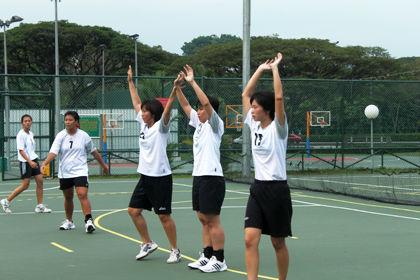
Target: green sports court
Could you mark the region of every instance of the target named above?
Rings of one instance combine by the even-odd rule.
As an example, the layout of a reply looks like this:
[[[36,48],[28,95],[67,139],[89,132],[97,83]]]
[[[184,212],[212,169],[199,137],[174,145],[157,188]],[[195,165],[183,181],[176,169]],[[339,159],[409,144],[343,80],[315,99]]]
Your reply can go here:
[[[192,178],[174,178],[172,214],[177,227],[178,245],[183,256],[179,264],[166,264],[170,247],[158,217],[152,212],[144,211],[151,238],[159,245],[159,249],[141,261],[135,261],[141,240],[126,210],[137,179],[90,179],[89,193],[96,230],[93,234],[85,234],[84,219],[79,202],[75,198],[75,212],[73,216],[76,230],[60,231],[59,226],[65,218],[62,193],[58,188],[58,180],[44,180],[44,201],[54,212],[43,214],[33,213],[36,201],[33,181],[28,189],[11,203],[12,214],[0,213],[1,257],[1,279],[168,279],[246,279],[244,233],[243,222],[250,185],[228,182],[221,220],[226,236],[225,254],[228,271],[209,274],[187,268],[187,263],[197,259],[202,246],[201,225],[191,207],[191,192]],[[290,254],[289,280],[313,279],[416,279],[420,273],[419,261],[420,257],[420,207],[390,204],[321,192],[292,189],[293,211],[292,228],[294,237],[286,239]],[[277,273],[273,249],[268,236],[263,236],[260,245],[260,260],[259,279],[276,279]],[[2,182],[0,196],[5,197],[21,183],[17,181]]]

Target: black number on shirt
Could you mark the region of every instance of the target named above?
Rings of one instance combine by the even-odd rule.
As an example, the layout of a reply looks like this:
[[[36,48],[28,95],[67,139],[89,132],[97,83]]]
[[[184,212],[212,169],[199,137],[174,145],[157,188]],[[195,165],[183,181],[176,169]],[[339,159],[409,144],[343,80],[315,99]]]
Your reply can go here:
[[[200,123],[197,130],[197,134],[198,136],[201,131],[202,127],[202,123]]]
[[[74,141],[69,141],[70,143],[70,150],[72,148],[73,142]]]
[[[255,133],[255,146],[259,146],[261,143],[263,135],[261,134],[259,134]],[[258,144],[257,142],[258,140]]]

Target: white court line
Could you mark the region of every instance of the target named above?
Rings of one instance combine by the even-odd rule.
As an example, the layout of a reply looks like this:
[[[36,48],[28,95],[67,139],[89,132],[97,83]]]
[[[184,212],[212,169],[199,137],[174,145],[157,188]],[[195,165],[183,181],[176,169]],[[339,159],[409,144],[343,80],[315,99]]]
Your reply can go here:
[[[47,188],[42,189],[45,191],[57,189],[60,187],[58,186],[55,187]],[[0,194],[10,194],[14,191],[2,191],[4,192],[0,192]],[[28,189],[24,191],[25,193],[30,192],[35,192],[36,190],[37,189],[32,189],[30,190]]]
[[[418,191],[420,191],[419,190],[412,188],[404,188],[388,186],[376,185],[369,184],[355,183],[345,182],[339,181],[335,181],[322,179],[313,179],[307,178],[309,179],[299,178],[291,178],[288,180],[294,180],[309,181],[326,182],[340,184],[350,185],[361,186],[365,186],[379,188],[384,188],[401,190]]]
[[[340,209],[350,211],[359,212],[368,214],[379,215],[383,216],[400,218],[407,219],[416,220],[420,221],[420,218],[409,217],[405,216],[394,215],[382,213],[375,212],[362,210],[350,208],[334,206],[329,205],[319,204],[314,203],[306,202],[295,200],[292,201],[301,203],[305,204],[308,204],[316,206],[326,207],[329,208]]]
[[[420,221],[420,218],[409,217],[382,213],[367,211],[356,209],[343,207],[333,206],[322,204],[313,203],[296,200],[291,201],[294,202],[301,203],[307,205],[306,207],[310,206],[327,207],[327,208],[340,209],[344,210],[364,213],[369,214],[385,216],[392,217],[407,219],[416,220]],[[0,215],[5,215],[28,214],[40,214],[33,212],[23,212],[21,213],[11,213],[13,214],[0,213]],[[92,212],[109,212],[121,210],[122,209],[110,209],[106,210],[92,210]],[[247,206],[224,206],[221,208],[244,208]],[[249,193],[234,191],[226,190],[226,192],[236,193],[240,194],[249,195]],[[190,209],[193,207],[173,207],[172,209],[178,210],[179,209]],[[192,186],[184,184],[174,183],[174,185],[184,186],[192,188]],[[51,213],[64,213],[64,211],[54,211]],[[304,205],[295,205],[292,207],[304,207]],[[83,212],[80,210],[75,210],[74,213],[78,213]],[[133,182],[131,181],[117,181],[120,182]],[[55,189],[59,187],[50,188],[50,189]]]

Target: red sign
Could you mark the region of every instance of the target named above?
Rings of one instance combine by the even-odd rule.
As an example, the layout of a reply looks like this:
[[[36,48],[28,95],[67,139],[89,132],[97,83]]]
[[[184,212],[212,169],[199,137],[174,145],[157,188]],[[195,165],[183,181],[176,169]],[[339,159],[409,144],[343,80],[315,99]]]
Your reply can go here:
[[[164,108],[166,108],[166,106],[168,102],[169,98],[154,98],[157,100],[161,102]]]

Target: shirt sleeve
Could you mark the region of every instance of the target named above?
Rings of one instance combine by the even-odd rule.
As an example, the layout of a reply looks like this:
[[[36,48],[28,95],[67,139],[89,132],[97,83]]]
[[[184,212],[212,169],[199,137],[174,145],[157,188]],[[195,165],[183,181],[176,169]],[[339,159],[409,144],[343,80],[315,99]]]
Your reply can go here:
[[[274,120],[277,132],[278,135],[280,139],[284,139],[288,137],[288,129],[287,118],[285,115],[285,125],[280,125],[278,120],[276,116],[276,114]]]
[[[16,140],[17,144],[17,149],[18,151],[23,150],[24,150],[25,146],[25,142],[24,135],[23,136],[20,132],[17,136]]]
[[[87,139],[86,148],[86,154],[90,154],[96,150],[96,148],[93,143],[92,139],[88,136],[87,135],[86,141]]]
[[[158,120],[159,124],[158,122],[159,128],[158,126],[158,131],[163,134],[167,134],[170,130],[170,124],[171,120],[169,120],[167,125],[164,124],[164,122],[163,115],[159,121]]]
[[[249,128],[253,128],[252,127],[254,120],[252,118],[252,114],[250,109],[248,113],[246,116],[245,122],[243,122],[249,126]]]
[[[219,128],[220,122],[222,122],[221,118],[218,115],[215,111],[216,110],[212,110],[212,115],[209,121],[209,123],[214,133],[218,134],[219,132]]]
[[[195,128],[197,127],[200,121],[199,120],[197,113],[194,109],[191,109],[190,114],[190,118],[189,125]]]
[[[58,133],[51,147],[50,152],[50,153],[54,153],[54,154],[58,155],[59,152],[61,147],[61,144],[65,135],[62,134],[62,133]]]

